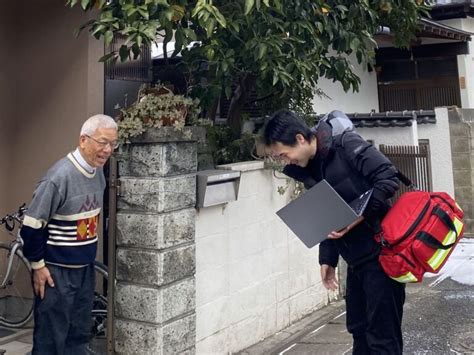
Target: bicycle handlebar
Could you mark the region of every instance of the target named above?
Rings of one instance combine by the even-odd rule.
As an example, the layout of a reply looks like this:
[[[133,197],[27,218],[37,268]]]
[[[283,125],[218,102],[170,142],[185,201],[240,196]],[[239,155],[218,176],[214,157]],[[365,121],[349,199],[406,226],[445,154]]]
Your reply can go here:
[[[8,214],[3,217],[0,222],[0,226],[4,224],[6,229],[10,232],[14,230],[15,226],[15,222],[19,223],[21,226],[22,222],[22,218],[24,214],[27,210],[26,204],[24,202],[18,209],[18,211],[11,215]]]

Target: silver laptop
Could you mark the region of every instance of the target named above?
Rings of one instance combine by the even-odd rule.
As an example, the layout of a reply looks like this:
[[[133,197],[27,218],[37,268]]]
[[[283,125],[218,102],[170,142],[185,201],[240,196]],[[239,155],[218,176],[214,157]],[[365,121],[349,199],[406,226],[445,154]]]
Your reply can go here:
[[[320,182],[300,196],[278,211],[277,214],[295,234],[308,248],[312,247],[326,239],[329,233],[341,230],[356,220],[364,211],[372,194],[372,188],[350,203],[346,203],[342,198],[331,186],[325,179]]]

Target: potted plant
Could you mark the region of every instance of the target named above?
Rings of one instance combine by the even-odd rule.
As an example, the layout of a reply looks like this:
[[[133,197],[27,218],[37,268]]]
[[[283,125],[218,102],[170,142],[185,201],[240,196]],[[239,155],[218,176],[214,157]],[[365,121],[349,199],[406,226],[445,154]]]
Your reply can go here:
[[[170,126],[180,130],[188,123],[191,123],[196,120],[200,111],[199,106],[199,100],[186,97],[182,95],[174,94],[172,90],[164,86],[156,87],[144,87],[139,90],[137,101],[127,108],[122,109],[117,121],[119,129],[119,141],[123,144],[130,143],[130,139],[143,133],[150,128],[158,128],[166,126]]]

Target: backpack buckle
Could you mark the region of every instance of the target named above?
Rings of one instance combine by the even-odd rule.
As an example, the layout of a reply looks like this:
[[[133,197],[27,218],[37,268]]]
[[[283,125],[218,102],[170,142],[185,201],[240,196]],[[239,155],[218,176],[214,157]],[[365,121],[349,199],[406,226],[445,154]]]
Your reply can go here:
[[[375,238],[377,242],[378,242],[383,246],[381,247],[391,248],[391,245],[385,240],[383,231],[381,231],[375,235]]]

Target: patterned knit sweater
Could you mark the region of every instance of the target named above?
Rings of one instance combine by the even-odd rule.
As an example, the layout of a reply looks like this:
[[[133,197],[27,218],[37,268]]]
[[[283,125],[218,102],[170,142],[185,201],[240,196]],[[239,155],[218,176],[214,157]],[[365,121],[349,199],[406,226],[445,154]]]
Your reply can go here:
[[[33,269],[38,269],[49,263],[66,267],[81,267],[93,262],[96,256],[99,218],[103,203],[103,195],[105,187],[105,180],[102,169],[87,170],[77,150],[57,162],[39,182],[27,211],[20,234],[24,242],[23,253],[32,264]]]

